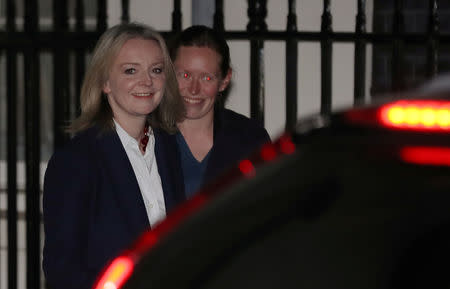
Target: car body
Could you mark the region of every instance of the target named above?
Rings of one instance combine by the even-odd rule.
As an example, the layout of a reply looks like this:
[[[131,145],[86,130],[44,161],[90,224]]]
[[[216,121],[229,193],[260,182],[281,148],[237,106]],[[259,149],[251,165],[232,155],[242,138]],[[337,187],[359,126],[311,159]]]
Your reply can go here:
[[[434,95],[397,95],[391,99],[325,116],[318,116],[300,121],[295,131],[285,133],[272,144],[267,144],[212,183],[206,186],[193,198],[181,206],[157,227],[146,233],[132,246],[110,264],[99,278],[95,288],[102,289],[121,288],[127,289],[162,288],[410,288],[448,288],[448,262],[450,254],[450,101],[446,92]]]

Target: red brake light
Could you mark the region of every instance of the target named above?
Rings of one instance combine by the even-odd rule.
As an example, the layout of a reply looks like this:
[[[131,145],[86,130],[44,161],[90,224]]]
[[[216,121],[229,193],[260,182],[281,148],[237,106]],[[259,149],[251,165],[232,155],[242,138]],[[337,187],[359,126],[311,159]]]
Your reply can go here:
[[[292,154],[295,152],[296,148],[296,147],[293,141],[292,140],[290,135],[283,135],[279,140],[279,144],[281,152],[285,154]]]
[[[383,125],[389,127],[405,129],[416,129],[432,131],[450,131],[450,101],[428,101],[424,100],[420,101],[405,101],[407,100],[395,102],[384,106],[380,110],[379,118]]]
[[[413,146],[415,147],[405,147],[400,150],[400,156],[403,161],[410,163],[425,165],[435,165],[450,166],[450,148],[444,147],[419,147]]]
[[[123,256],[117,258],[109,265],[99,281],[95,287],[95,289],[117,289],[121,287],[125,281],[127,281],[131,274],[133,270],[134,266],[133,262],[130,258]]]
[[[269,161],[274,160],[277,156],[277,152],[275,146],[271,143],[267,144],[265,144],[261,149],[261,158],[265,161]]]
[[[255,169],[251,161],[246,159],[244,160],[242,160],[239,164],[239,169],[242,173],[244,175],[247,177],[253,177],[255,174]]]

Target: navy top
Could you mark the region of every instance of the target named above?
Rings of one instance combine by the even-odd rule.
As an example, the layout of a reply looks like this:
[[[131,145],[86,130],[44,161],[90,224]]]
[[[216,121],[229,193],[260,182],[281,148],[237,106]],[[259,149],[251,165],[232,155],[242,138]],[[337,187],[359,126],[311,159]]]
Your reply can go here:
[[[210,152],[205,156],[203,160],[199,162],[193,155],[182,134],[179,131],[176,135],[176,139],[179,151],[181,164],[183,175],[185,190],[185,195],[187,199],[193,196],[195,192],[199,189],[203,182],[205,169],[206,169],[209,157]]]

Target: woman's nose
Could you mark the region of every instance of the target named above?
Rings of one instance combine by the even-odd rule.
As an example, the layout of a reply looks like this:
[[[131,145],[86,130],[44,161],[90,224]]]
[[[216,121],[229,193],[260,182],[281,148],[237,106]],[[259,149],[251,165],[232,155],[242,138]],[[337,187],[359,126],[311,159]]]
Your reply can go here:
[[[200,85],[198,79],[194,77],[191,82],[190,84],[189,91],[192,95],[194,95],[198,94],[200,89]]]
[[[145,73],[143,77],[144,78],[143,81],[145,84],[150,86],[151,84],[152,86],[153,80],[151,75],[148,71],[148,73]]]

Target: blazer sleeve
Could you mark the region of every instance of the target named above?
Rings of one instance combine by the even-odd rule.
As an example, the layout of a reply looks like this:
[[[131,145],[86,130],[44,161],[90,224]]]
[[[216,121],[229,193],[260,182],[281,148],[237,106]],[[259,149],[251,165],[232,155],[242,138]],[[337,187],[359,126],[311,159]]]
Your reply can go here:
[[[67,151],[55,154],[49,161],[44,180],[43,205],[45,240],[43,254],[43,268],[47,284],[49,289],[72,288],[91,288],[96,273],[88,271],[86,260],[87,241],[90,221],[90,205],[95,195],[95,169],[86,154]]]

